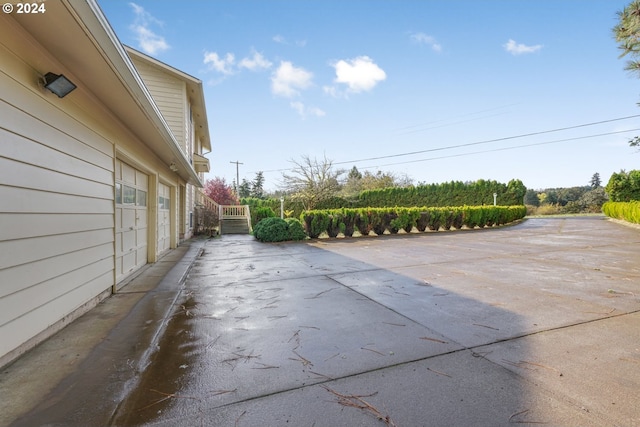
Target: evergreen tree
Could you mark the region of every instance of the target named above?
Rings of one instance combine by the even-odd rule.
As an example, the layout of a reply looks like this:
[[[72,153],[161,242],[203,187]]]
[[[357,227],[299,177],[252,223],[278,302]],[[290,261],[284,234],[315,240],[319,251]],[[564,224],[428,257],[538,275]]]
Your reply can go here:
[[[251,191],[251,183],[249,183],[244,177],[240,185],[238,191],[240,199],[241,198],[251,197],[252,192]]]
[[[601,187],[601,181],[599,173],[596,172],[592,177],[590,182],[590,186],[595,189]]]
[[[251,184],[251,197],[260,198],[264,198],[264,176],[262,171],[257,172],[255,177]]]
[[[622,52],[619,57],[627,56],[633,59],[628,60],[625,66],[625,69],[635,74],[640,75],[640,61],[637,59],[640,58],[640,0],[634,0],[618,13],[619,23],[613,28],[614,38],[619,44],[619,48]],[[629,141],[629,145],[633,147],[640,147],[640,137],[636,136]]]

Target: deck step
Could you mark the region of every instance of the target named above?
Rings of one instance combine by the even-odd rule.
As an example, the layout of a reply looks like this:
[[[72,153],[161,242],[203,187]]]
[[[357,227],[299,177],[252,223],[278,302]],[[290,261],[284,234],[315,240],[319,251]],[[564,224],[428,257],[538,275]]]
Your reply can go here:
[[[221,229],[221,234],[250,234],[250,229],[246,218],[241,218],[237,219],[226,219],[222,220]]]

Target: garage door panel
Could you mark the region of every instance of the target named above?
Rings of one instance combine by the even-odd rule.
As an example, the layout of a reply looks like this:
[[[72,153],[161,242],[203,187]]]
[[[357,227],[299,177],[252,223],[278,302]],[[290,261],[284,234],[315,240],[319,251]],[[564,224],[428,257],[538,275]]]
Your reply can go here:
[[[137,231],[136,229],[137,237],[137,242],[146,242],[147,240],[147,230],[145,229],[138,229]],[[144,245],[138,244],[137,248],[138,247],[146,246],[146,244]]]
[[[131,229],[135,228],[136,224],[136,213],[134,209],[122,209],[122,221],[121,228],[126,229]]]
[[[135,183],[137,187],[144,190],[148,190],[148,176],[145,174],[139,171],[135,171]]]
[[[128,253],[122,256],[122,266],[123,274],[126,274],[132,271],[133,271],[136,266],[136,262],[137,260],[136,256],[136,252],[131,252],[133,253]]]
[[[136,172],[134,168],[130,166],[125,163],[121,163],[121,180],[126,183],[129,183],[135,185],[136,181]]]
[[[133,249],[137,247],[136,242],[136,230],[127,230],[129,231],[124,231],[122,234],[122,249],[123,253],[129,252]]]
[[[117,268],[117,281],[120,281],[129,274],[147,263],[147,231],[148,217],[147,204],[148,176],[142,172],[125,163],[118,161],[116,168],[116,189],[120,185],[121,191],[120,197],[116,196],[116,234],[117,256],[120,257],[116,260]]]

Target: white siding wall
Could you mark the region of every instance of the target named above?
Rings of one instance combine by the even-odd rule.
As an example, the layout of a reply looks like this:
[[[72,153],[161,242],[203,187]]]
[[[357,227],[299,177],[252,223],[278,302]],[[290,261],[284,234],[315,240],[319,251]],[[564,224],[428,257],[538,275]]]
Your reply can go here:
[[[164,73],[144,62],[137,60],[133,56],[132,60],[158,107],[183,151],[190,157],[186,151],[187,137],[184,123],[188,113],[186,106],[186,84],[180,80]]]
[[[17,24],[0,19],[0,366],[14,359],[93,306],[116,286],[115,254],[116,218],[115,189],[117,161],[122,160],[148,177],[148,261],[156,262],[158,184],[161,180],[172,189],[184,184],[177,175],[128,129],[83,85],[81,79],[50,55]],[[63,72],[80,86],[66,98],[60,99],[37,85],[38,75],[47,71]],[[184,108],[179,108],[172,130],[184,136]],[[174,92],[175,99],[185,99],[184,86],[181,82]],[[171,229],[173,243],[177,239],[177,229]]]
[[[93,130],[89,119],[77,105],[34,89],[35,71],[12,52],[17,34],[6,34],[0,29],[0,170],[0,304],[0,358],[110,288],[114,278],[114,246],[113,144]]]

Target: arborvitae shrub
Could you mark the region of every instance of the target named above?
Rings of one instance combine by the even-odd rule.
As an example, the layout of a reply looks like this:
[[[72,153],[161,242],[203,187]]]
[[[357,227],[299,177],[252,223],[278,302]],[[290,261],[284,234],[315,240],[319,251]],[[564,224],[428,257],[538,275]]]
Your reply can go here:
[[[429,223],[430,216],[430,212],[424,208],[426,210],[422,210],[418,215],[419,215],[416,221],[416,227],[420,232],[424,232],[426,229]]]
[[[252,220],[255,224],[259,223],[262,219],[268,218],[275,217],[276,215],[272,208],[271,208],[267,206],[262,206],[254,208],[254,211],[251,211],[252,215]]]

